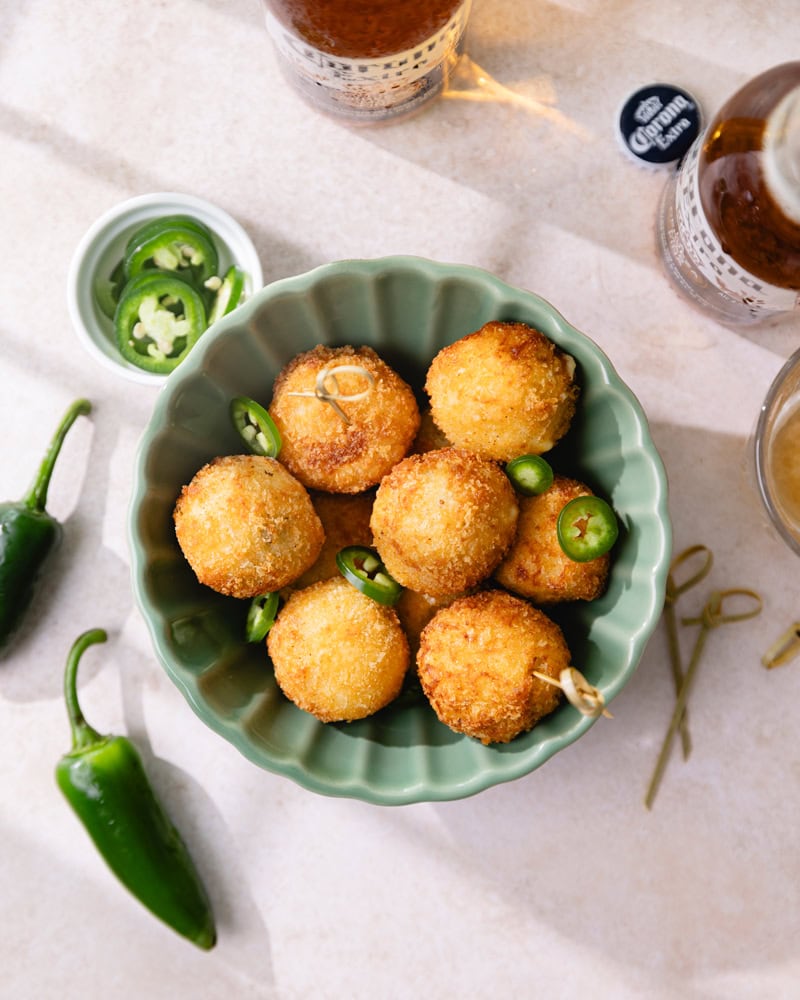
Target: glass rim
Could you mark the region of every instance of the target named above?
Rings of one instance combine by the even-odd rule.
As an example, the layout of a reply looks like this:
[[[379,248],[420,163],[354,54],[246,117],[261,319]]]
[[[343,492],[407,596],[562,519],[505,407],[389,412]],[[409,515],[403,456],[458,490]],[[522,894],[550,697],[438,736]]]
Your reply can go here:
[[[787,360],[774,378],[765,396],[759,413],[754,436],[754,458],[756,481],[758,491],[769,517],[782,539],[796,554],[800,555],[800,539],[789,530],[770,489],[767,468],[767,449],[765,441],[769,420],[773,413],[775,402],[790,373],[800,366],[800,349],[797,349]]]

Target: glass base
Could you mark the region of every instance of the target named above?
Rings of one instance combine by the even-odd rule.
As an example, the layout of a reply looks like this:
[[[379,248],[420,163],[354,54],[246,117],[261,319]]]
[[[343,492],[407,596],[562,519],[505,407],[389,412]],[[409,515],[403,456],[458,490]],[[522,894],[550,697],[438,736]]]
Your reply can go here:
[[[414,89],[400,100],[390,91],[351,92],[328,89],[323,85],[298,76],[292,65],[278,54],[278,61],[284,77],[296,92],[315,110],[352,126],[365,126],[385,124],[409,117],[417,113],[442,92],[448,75],[441,66],[416,82]]]

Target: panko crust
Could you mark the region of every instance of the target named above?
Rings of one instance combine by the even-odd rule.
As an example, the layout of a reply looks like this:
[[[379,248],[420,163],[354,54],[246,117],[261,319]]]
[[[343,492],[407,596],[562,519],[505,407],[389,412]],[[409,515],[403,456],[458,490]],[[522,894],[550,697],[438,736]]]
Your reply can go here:
[[[421,420],[419,429],[411,448],[410,453],[419,454],[452,446],[452,442],[449,441],[435,422],[430,408],[427,407],[421,411]]]
[[[286,696],[300,708],[324,722],[351,721],[369,716],[387,705],[399,694],[409,663],[409,646],[394,610],[379,604],[339,577],[323,581],[293,593],[282,609],[267,636],[267,648],[274,666],[276,681]]]
[[[556,526],[559,514],[565,504],[577,497],[593,495],[591,490],[579,481],[557,474],[551,487],[540,495],[520,498],[520,513],[515,541],[494,573],[495,580],[508,589],[541,605],[580,600],[591,601],[602,595],[607,587],[611,558],[609,553],[587,562],[575,562],[564,553],[558,541]]]
[[[281,461],[307,488],[334,493],[360,493],[372,487],[409,451],[420,424],[419,409],[412,388],[369,347],[329,347],[320,345],[293,358],[276,378],[269,412],[282,437]],[[363,398],[338,404],[349,420],[345,422],[330,404],[313,396],[291,394],[313,392],[320,372],[339,365],[357,365],[369,372],[375,381],[371,386],[361,374],[341,373],[336,375],[340,395],[352,395],[370,388]]]
[[[569,428],[579,395],[579,388],[574,379],[575,361],[541,332],[523,323],[495,321],[441,349],[429,366],[425,385],[435,423],[454,445],[471,450],[485,457],[505,462],[524,454],[541,454],[550,450]]]
[[[417,667],[421,685],[439,720],[455,731],[473,737],[484,744],[508,742],[528,730],[557,707],[561,698],[560,689],[534,676],[535,670],[557,679],[562,669],[570,666],[571,656],[560,628],[541,611],[518,597],[499,590],[487,591],[458,599],[437,614],[422,632]]]
[[[375,545],[390,575],[405,587],[433,596],[461,593],[474,587],[491,574],[511,544],[515,533],[518,514],[516,495],[507,477],[497,464],[462,449],[447,448],[408,457],[396,465],[383,480],[377,491],[371,521]]]
[[[437,596],[421,593],[404,587],[394,607],[407,638],[412,657],[415,657],[419,647],[421,632],[440,609],[446,607],[463,594],[441,595]]]
[[[336,494],[315,492],[311,493],[311,501],[324,529],[325,539],[319,555],[314,564],[293,582],[292,586],[297,589],[309,586],[314,583],[340,575],[335,556],[341,549],[351,545],[372,546],[370,520],[374,499],[374,491],[357,494]]]
[[[285,587],[314,563],[323,545],[324,531],[307,491],[277,460],[257,455],[236,455],[217,458],[201,468],[182,490],[174,508],[174,525],[180,547],[200,583],[228,596],[248,598]]]

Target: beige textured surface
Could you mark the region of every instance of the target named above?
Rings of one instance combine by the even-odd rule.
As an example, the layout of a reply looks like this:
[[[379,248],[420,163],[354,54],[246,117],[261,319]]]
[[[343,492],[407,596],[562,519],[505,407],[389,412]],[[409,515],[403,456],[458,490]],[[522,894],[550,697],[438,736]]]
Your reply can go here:
[[[305,108],[278,76],[256,1],[34,2],[4,5],[0,46],[0,194],[3,206],[0,343],[1,497],[22,494],[52,428],[72,397],[89,395],[96,412],[72,431],[51,488],[51,511],[67,521],[67,534],[14,657],[0,666],[1,995],[74,998],[100,989],[113,998],[440,998],[486,996],[671,1000],[767,1000],[796,997],[800,978],[800,863],[798,852],[800,659],[768,674],[759,664],[760,653],[797,617],[798,561],[765,530],[745,469],[745,445],[767,385],[800,339],[797,319],[747,334],[733,333],[694,313],[668,287],[654,255],[653,216],[665,176],[636,168],[617,148],[613,128],[616,109],[634,86],[666,78],[694,91],[709,114],[748,76],[800,52],[795,0],[725,3],[476,0],[468,51],[449,95],[415,119],[379,130],[351,132]],[[644,405],[669,472],[676,550],[703,541],[717,556],[709,585],[757,587],[765,597],[761,619],[713,633],[691,702],[692,758],[673,758],[652,814],[641,803],[672,703],[664,632],[658,628],[633,682],[586,737],[530,776],[462,802],[391,809],[322,798],[255,768],[201,725],[156,663],[131,595],[125,527],[134,451],[157,391],[118,380],[83,354],[68,322],[64,282],[73,249],[94,218],[120,200],[159,189],[208,197],[232,213],[255,238],[267,281],[334,259],[408,253],[480,265],[543,295],[604,348]],[[221,942],[211,955],[200,954],[151,920],[114,882],[58,796],[51,770],[69,741],[59,684],[66,650],[80,630],[103,625],[111,640],[87,656],[81,683],[87,715],[100,727],[132,734],[197,857],[217,906]]]

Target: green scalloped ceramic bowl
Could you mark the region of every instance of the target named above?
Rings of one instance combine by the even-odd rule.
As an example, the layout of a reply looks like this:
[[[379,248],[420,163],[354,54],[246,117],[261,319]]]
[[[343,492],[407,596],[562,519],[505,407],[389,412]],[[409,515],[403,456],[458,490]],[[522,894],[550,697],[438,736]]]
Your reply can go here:
[[[600,349],[539,297],[506,284],[482,270],[405,257],[335,263],[268,285],[209,331],[161,390],[138,452],[129,528],[135,594],[162,665],[199,717],[258,766],[283,775],[316,792],[390,804],[457,799],[529,773],[579,738],[593,723],[567,704],[510,744],[486,747],[441,725],[419,691],[409,688],[395,703],[369,719],[346,724],[322,724],[290,703],[278,689],[264,647],[242,643],[246,603],[222,597],[199,585],[176,544],[171,511],[182,485],[211,457],[241,451],[227,414],[232,395],[246,395],[268,404],[275,375],[292,356],[319,343],[371,345],[411,383],[421,387],[427,365],[440,348],[493,319],[521,321],[537,327],[576,358],[582,398],[573,427],[549,457],[556,468],[583,480],[612,501],[622,525],[606,595],[595,602],[564,606],[555,615],[570,644],[574,662],[611,702],[631,677],[661,613],[671,545],[665,473],[641,407]]]

